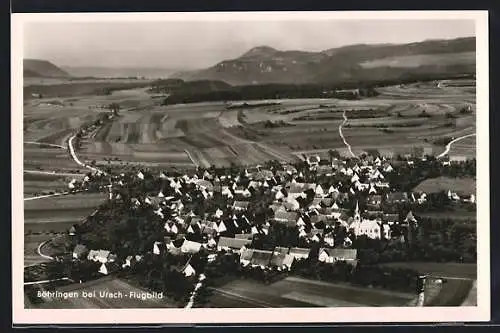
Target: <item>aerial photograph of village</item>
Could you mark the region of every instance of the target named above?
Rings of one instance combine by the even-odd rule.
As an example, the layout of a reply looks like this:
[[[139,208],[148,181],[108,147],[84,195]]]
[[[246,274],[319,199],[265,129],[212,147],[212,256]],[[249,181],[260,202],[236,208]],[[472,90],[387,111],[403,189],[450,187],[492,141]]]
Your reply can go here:
[[[31,22],[24,27],[23,86],[24,305],[28,309],[185,308],[256,308],[477,306],[476,121],[476,38],[473,20],[306,20],[298,21],[245,20],[225,21],[52,21]]]

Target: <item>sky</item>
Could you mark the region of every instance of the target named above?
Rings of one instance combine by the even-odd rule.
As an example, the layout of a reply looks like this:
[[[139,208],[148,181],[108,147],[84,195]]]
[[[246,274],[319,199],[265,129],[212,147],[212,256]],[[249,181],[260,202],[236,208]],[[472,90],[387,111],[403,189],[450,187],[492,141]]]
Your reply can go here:
[[[253,47],[265,45],[281,50],[319,51],[340,46],[363,43],[406,43],[432,39],[445,39],[469,36],[474,36],[474,21],[454,19],[438,20],[340,20],[336,19],[312,20],[295,20],[283,21],[258,20],[234,21],[146,21],[126,22],[122,21],[72,22],[28,22],[24,27],[24,58],[31,58],[47,60],[59,66],[147,67],[155,67],[177,69],[191,69],[211,66],[223,60],[236,58]]]

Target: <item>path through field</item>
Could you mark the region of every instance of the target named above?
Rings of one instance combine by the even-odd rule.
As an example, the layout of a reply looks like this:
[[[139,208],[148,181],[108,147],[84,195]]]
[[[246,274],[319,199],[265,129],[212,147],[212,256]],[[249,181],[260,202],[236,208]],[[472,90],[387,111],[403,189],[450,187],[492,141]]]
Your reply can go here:
[[[472,133],[472,134],[465,135],[457,138],[451,141],[447,144],[444,152],[437,156],[437,158],[439,158],[443,157],[449,153],[452,144],[468,137],[471,137],[476,135],[476,133]]]
[[[347,148],[352,157],[356,157],[356,156],[353,152],[350,145],[346,140],[342,132],[342,127],[347,123],[348,119],[346,115],[346,111],[344,109],[343,116],[344,120],[339,126],[339,134]]]
[[[67,148],[61,145],[54,144],[41,142],[31,141],[24,141],[24,144],[32,144],[46,146],[54,147],[64,149],[66,149]]]

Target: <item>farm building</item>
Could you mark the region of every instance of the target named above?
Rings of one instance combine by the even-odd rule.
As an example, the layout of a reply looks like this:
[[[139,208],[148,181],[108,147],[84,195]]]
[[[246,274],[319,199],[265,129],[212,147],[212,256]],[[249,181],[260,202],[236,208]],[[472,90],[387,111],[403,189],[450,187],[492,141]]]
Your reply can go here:
[[[322,248],[319,250],[318,259],[319,261],[327,263],[333,263],[337,261],[345,261],[356,266],[357,262],[357,249],[343,249],[335,248],[331,249],[329,248]]]
[[[399,203],[404,203],[408,202],[408,197],[407,193],[403,192],[391,192],[393,193],[388,193],[386,197],[386,201],[390,204]]]
[[[247,209],[249,205],[249,202],[247,201],[235,201],[233,205],[233,209],[237,211],[243,211]]]
[[[217,245],[217,249],[218,251],[225,250],[232,250],[239,251],[241,250],[252,243],[252,240],[250,239],[235,238],[223,237],[221,236],[218,241]]]
[[[106,250],[90,250],[88,254],[87,259],[92,261],[104,263],[113,262],[116,260],[116,255],[112,254],[110,251]]]
[[[291,248],[289,252],[290,255],[294,256],[295,259],[306,259],[309,257],[310,249],[308,248],[301,248],[293,247],[295,248]]]
[[[198,253],[200,250],[202,246],[202,244],[198,242],[190,241],[186,239],[185,239],[181,247],[181,252],[184,253]]]

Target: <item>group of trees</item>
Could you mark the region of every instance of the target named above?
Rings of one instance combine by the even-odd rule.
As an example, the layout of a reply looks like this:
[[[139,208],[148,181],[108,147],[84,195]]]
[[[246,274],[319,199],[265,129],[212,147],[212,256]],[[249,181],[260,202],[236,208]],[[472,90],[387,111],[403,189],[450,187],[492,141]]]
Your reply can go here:
[[[273,99],[296,98],[330,98],[357,99],[363,97],[370,97],[378,94],[372,87],[361,88],[355,93],[336,92],[340,87],[332,85],[312,84],[265,84],[263,85],[235,86],[228,87],[224,89],[206,90],[177,89],[170,94],[164,101],[165,105],[181,103],[190,103],[212,101],[226,101],[230,100],[235,101],[250,100]]]
[[[383,266],[358,264],[354,266],[344,261],[339,261],[332,263],[324,263],[312,258],[295,261],[290,274],[297,275],[302,277],[309,278],[335,283],[349,283],[366,287],[370,286],[377,288],[381,288],[406,292],[415,292],[418,275],[416,271],[410,269],[392,268]]]
[[[443,165],[441,161],[431,156],[428,156],[426,162],[419,159],[415,160],[413,165],[399,162],[394,164],[394,169],[392,172],[385,174],[385,180],[389,182],[391,189],[398,191],[410,192],[419,184],[426,179],[435,178],[442,176],[446,176],[455,178],[472,177],[476,177],[476,159],[470,159],[464,162],[458,163],[453,163],[448,166]],[[400,160],[404,160],[401,156]]]

